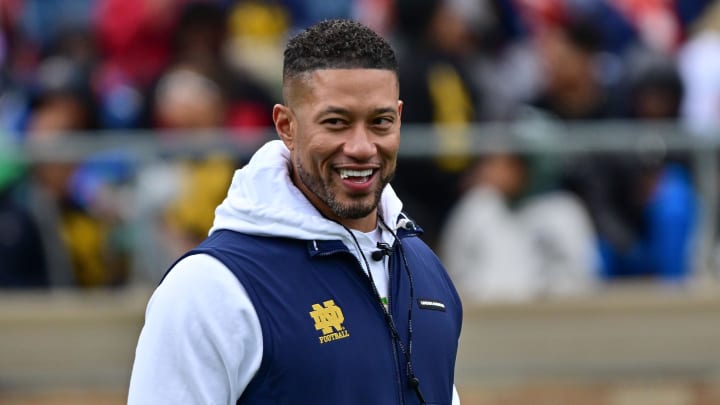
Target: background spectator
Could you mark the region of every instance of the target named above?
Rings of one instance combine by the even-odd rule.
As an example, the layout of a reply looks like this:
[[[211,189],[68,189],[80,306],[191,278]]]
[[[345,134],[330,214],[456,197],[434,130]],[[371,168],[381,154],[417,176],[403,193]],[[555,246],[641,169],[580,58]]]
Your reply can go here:
[[[72,187],[73,176],[77,169],[78,162],[49,160],[36,162],[30,167],[30,175],[26,195],[26,203],[35,219],[42,229],[43,246],[48,265],[52,267],[49,273],[54,284],[65,285],[72,283],[83,286],[98,286],[112,283],[114,262],[106,261],[104,246],[108,230],[101,221],[91,215],[79,200]],[[45,60],[39,69],[39,81],[32,108],[27,121],[27,142],[50,151],[68,137],[76,136],[77,132],[95,129],[92,98],[82,68],[68,59],[58,57]]]
[[[570,194],[557,192],[538,196],[523,196],[527,183],[527,161],[523,156],[510,153],[496,153],[483,156],[464,177],[465,192],[450,213],[440,240],[440,255],[448,270],[457,282],[463,296],[469,301],[520,301],[546,296],[563,296],[590,292],[598,280],[594,231],[590,219],[581,202]]]

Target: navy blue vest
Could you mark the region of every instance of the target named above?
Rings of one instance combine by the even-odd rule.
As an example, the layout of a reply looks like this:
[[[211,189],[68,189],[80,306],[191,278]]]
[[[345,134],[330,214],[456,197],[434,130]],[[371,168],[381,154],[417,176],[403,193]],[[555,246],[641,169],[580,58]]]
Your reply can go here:
[[[390,257],[390,311],[403,344],[393,339],[381,307],[372,291],[371,285],[360,264],[341,241],[305,241],[293,239],[252,236],[230,231],[217,231],[187,255],[205,253],[217,258],[229,268],[246,289],[259,317],[263,338],[263,356],[260,368],[237,404],[379,404],[418,404],[419,400],[408,382],[403,348],[408,349],[408,310],[410,302],[410,288],[402,257],[396,247]],[[451,404],[456,354],[462,319],[461,301],[446,272],[433,252],[412,231],[400,230],[398,234],[413,278],[414,290],[412,318],[412,366],[427,404]]]

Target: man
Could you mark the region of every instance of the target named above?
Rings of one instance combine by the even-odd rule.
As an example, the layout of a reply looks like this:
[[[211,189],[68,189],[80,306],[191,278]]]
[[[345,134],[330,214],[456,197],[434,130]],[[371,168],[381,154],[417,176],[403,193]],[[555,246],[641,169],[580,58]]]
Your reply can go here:
[[[399,146],[401,110],[396,61],[391,47],[375,33],[360,24],[344,20],[323,21],[291,39],[284,54],[283,105],[275,105],[272,118],[281,141],[272,141],[258,150],[246,167],[236,172],[226,200],[218,207],[210,237],[176,263],[155,292],[148,305],[145,324],[139,340],[129,393],[129,404],[442,404],[459,403],[454,387],[454,367],[462,316],[461,302],[445,270],[430,249],[418,237],[420,230],[401,211],[402,204],[388,184],[393,175]]]

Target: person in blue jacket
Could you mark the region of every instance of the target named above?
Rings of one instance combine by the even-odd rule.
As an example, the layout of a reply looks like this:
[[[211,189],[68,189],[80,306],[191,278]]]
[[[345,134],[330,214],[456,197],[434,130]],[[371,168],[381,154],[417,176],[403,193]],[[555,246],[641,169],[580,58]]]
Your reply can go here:
[[[274,105],[272,116],[279,139],[261,146],[246,166],[235,172],[227,197],[216,210],[214,224],[207,239],[175,263],[154,292],[147,306],[145,323],[138,342],[129,390],[128,404],[460,404],[454,381],[454,370],[462,319],[462,303],[440,260],[419,237],[422,231],[402,210],[402,203],[389,184],[395,171],[399,146],[402,107],[395,54],[387,42],[367,27],[349,20],[329,20],[317,24],[291,38],[284,53],[283,104]]]

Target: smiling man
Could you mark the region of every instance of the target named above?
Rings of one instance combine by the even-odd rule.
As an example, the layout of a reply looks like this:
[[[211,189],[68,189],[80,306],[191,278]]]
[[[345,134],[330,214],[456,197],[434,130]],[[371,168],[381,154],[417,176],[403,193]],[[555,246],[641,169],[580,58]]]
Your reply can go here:
[[[293,182],[324,215],[351,228],[368,232],[377,226],[376,212],[383,190],[393,177],[400,140],[400,116],[403,103],[398,100],[398,81],[394,70],[375,68],[359,69],[324,69],[300,73],[287,72],[285,90],[288,105],[275,105],[273,116],[279,136],[291,152]]]
[[[402,203],[389,185],[395,171],[399,146],[402,108],[395,55],[388,43],[368,28],[349,20],[330,20],[315,25],[291,39],[284,53],[283,104],[273,107],[273,120],[280,139],[261,147],[246,166],[235,173],[227,198],[217,209],[214,225],[205,241],[176,261],[148,302],[145,325],[139,339],[129,392],[129,404],[459,404],[454,384],[454,369],[462,318],[462,306],[451,280],[435,255],[420,239],[421,230],[402,212]]]

